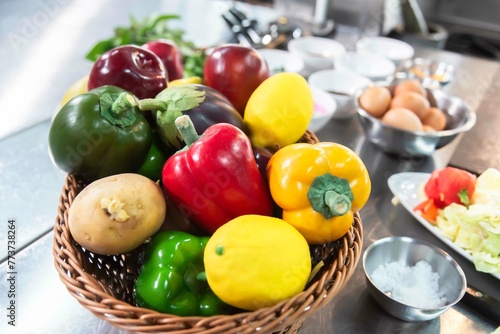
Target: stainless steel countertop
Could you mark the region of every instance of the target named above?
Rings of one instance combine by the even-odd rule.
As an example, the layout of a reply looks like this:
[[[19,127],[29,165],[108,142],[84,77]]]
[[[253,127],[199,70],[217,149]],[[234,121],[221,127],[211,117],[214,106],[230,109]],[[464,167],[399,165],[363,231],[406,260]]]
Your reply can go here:
[[[100,38],[107,37],[116,25],[126,24],[130,13],[142,17],[154,11],[181,13],[183,18],[179,23],[198,44],[215,44],[226,38],[228,31],[217,15],[213,0],[144,1],[140,2],[109,0],[100,2],[41,0],[19,1],[5,0],[0,3],[0,170],[0,216],[2,229],[0,233],[0,307],[5,314],[8,303],[7,223],[10,218],[16,221],[17,252],[15,263],[17,272],[16,299],[18,310],[16,328],[8,326],[5,315],[0,321],[0,333],[127,333],[97,318],[68,294],[54,267],[52,253],[52,228],[57,212],[57,204],[65,175],[52,165],[47,153],[47,136],[50,125],[50,118],[65,90],[72,82],[88,72],[90,65],[83,57],[92,44]],[[392,235],[403,235],[417,237],[433,243],[450,253],[462,266],[469,282],[500,299],[499,281],[489,275],[476,272],[470,263],[433,236],[400,206],[391,204],[392,195],[387,185],[387,178],[396,172],[417,171],[429,172],[451,163],[480,171],[493,161],[488,157],[473,166],[469,165],[476,155],[485,155],[484,150],[469,144],[475,140],[496,142],[496,132],[482,131],[481,124],[493,127],[500,119],[494,112],[500,86],[500,63],[429,49],[417,49],[417,55],[448,61],[458,67],[458,78],[444,89],[465,100],[478,114],[478,127],[426,159],[400,159],[386,155],[366,140],[356,117],[342,121],[333,120],[316,134],[322,141],[334,141],[347,145],[357,152],[368,167],[373,183],[372,197],[361,212],[364,229],[364,248],[379,238]],[[406,323],[393,318],[380,309],[367,292],[360,262],[355,273],[345,287],[330,304],[305,320],[299,333],[491,333],[498,325],[461,302],[436,320],[422,323]],[[208,30],[188,22],[200,22],[200,10]],[[256,9],[269,18],[276,14],[266,9]],[[336,38],[348,40],[340,34]]]

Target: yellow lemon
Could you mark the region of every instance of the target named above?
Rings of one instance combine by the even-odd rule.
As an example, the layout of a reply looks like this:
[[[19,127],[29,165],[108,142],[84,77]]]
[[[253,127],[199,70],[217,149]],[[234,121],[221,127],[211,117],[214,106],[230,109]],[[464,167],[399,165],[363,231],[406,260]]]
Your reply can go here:
[[[89,76],[85,75],[73,83],[71,85],[67,90],[64,95],[60,103],[60,107],[64,106],[69,100],[76,96],[87,92],[87,87]]]
[[[202,84],[202,80],[200,77],[196,76],[192,76],[192,77],[183,78],[174,80],[168,82],[168,87],[185,85],[190,84]]]
[[[293,226],[278,218],[256,215],[243,215],[232,220],[219,228],[212,236],[207,243],[204,254],[205,269],[208,283],[213,292],[226,303],[235,307],[247,310],[255,310],[274,305],[303,291],[311,271],[311,261],[309,247],[305,239]]]
[[[252,143],[254,147],[277,147],[281,148],[298,141],[307,129],[313,115],[314,107],[313,95],[307,81],[300,75],[296,73],[286,72],[282,72],[274,75],[262,82],[251,95],[244,112],[244,121],[249,130]]]

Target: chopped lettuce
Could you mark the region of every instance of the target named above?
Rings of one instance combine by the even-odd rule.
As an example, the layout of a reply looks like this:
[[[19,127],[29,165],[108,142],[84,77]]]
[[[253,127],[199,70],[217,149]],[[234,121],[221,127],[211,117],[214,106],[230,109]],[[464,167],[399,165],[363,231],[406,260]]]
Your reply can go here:
[[[443,209],[437,217],[437,225],[444,234],[456,244],[471,253],[477,271],[492,273],[500,273],[500,202],[496,201],[497,196],[492,196],[496,200],[486,203],[478,203],[470,205],[468,208],[462,205],[456,204],[452,204]]]
[[[476,188],[474,193],[471,200],[475,203],[481,203],[488,204],[493,202],[500,205],[500,170],[493,168],[489,168],[479,176],[476,181]]]
[[[498,273],[500,272],[498,268],[500,267],[500,259],[498,256],[494,257],[490,253],[484,252],[475,252],[477,253],[473,253],[473,261],[475,265],[477,271],[479,271],[489,273]]]

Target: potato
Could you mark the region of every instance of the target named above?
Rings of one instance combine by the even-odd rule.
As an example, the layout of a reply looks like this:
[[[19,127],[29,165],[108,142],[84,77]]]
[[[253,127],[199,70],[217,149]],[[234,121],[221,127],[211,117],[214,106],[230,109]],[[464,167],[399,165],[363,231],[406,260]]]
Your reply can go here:
[[[68,220],[70,232],[76,242],[88,250],[101,255],[113,255],[128,252],[139,246],[148,238],[160,229],[165,219],[167,207],[165,198],[159,186],[148,178],[138,174],[125,173],[111,176],[96,180],[90,184],[77,195],[68,211]]]

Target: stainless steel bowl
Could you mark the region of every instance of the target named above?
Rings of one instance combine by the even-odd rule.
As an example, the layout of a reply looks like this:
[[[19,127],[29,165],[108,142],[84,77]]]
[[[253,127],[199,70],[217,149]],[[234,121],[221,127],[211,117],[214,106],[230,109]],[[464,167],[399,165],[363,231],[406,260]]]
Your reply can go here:
[[[447,84],[453,80],[455,75],[455,67],[447,63],[425,58],[414,58],[405,62],[403,66],[403,70],[407,77],[408,78],[415,78],[421,81],[424,87],[431,87],[438,88]]]
[[[405,157],[428,156],[453,141],[458,135],[471,129],[476,124],[476,115],[460,98],[452,96],[441,90],[436,90],[426,89],[430,105],[441,109],[446,115],[446,127],[444,131],[428,132],[413,132],[400,129],[384,124],[377,118],[372,116],[361,107],[359,103],[359,98],[363,90],[358,90],[355,95],[355,103],[360,121],[367,137],[371,142],[387,153]],[[396,84],[387,86],[392,94]]]
[[[465,293],[466,289],[466,278],[462,269],[452,257],[442,250],[426,242],[408,237],[388,237],[376,241],[367,248],[363,255],[363,267],[365,274],[367,286],[370,293],[379,305],[390,314],[402,320],[409,321],[427,321],[438,317],[447,310],[461,300]],[[371,276],[378,266],[396,261],[400,261],[407,266],[414,266],[419,260],[424,260],[430,264],[433,272],[438,273],[439,277],[438,283],[440,291],[443,292],[447,302],[444,306],[436,308],[420,308],[407,305],[400,302],[392,298],[384,291],[379,290],[374,283]]]

